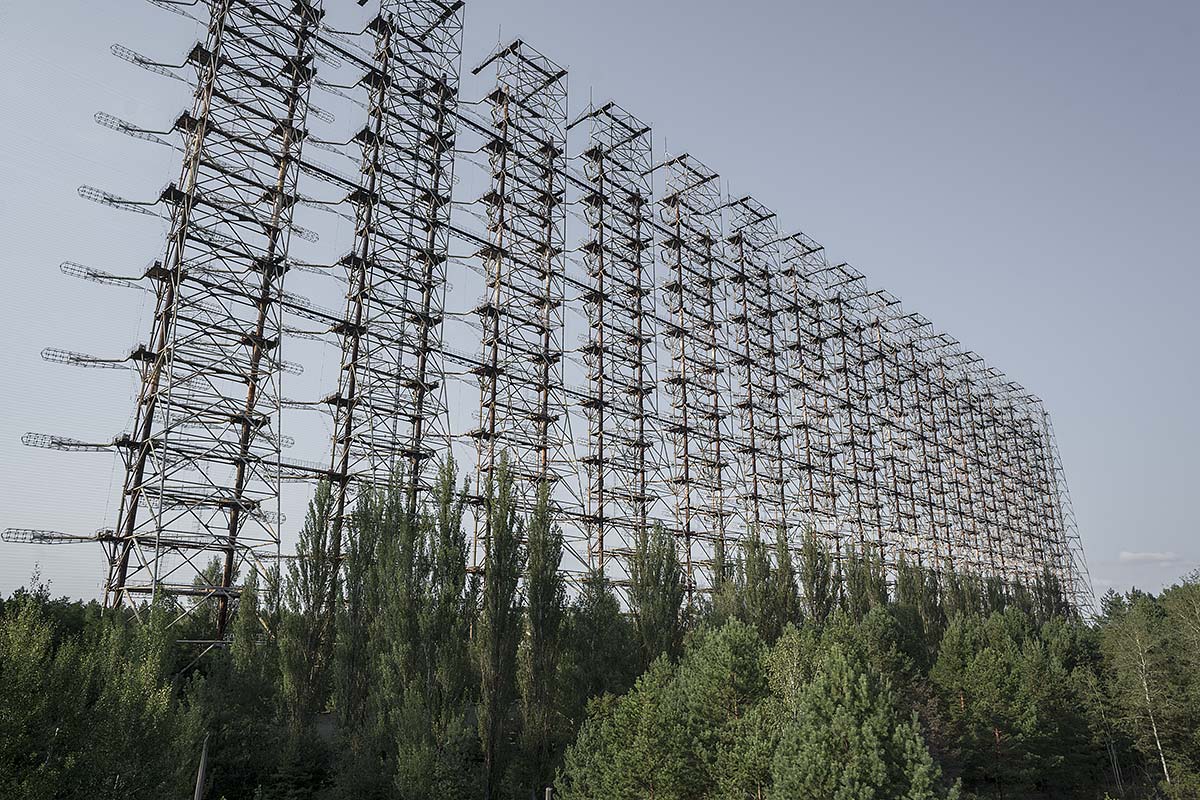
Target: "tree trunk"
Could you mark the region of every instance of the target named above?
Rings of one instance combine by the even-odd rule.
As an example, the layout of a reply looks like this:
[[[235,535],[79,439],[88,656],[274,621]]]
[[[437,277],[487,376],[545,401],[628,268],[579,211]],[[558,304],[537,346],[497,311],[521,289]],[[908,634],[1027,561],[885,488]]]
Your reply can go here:
[[[1145,651],[1141,646],[1141,642],[1139,641],[1138,657],[1139,663],[1139,673],[1144,697],[1154,739],[1164,775],[1165,782],[1169,785],[1171,781],[1167,764],[1162,746],[1152,705],[1148,682],[1148,667],[1145,656]]]

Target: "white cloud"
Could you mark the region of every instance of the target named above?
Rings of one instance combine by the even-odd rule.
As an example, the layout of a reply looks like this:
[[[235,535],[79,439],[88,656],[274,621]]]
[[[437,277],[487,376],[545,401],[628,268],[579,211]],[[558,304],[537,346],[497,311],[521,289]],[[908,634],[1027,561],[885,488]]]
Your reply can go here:
[[[1180,557],[1176,554],[1172,552],[1135,552],[1121,551],[1119,555],[1119,562],[1126,564],[1146,564],[1167,565],[1176,564],[1181,561]]]

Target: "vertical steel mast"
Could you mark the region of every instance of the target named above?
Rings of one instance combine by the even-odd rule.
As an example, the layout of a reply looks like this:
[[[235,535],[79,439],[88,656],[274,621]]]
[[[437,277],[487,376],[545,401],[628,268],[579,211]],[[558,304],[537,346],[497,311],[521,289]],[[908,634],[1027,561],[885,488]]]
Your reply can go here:
[[[726,427],[729,414],[728,367],[721,325],[725,317],[725,278],[721,254],[722,229],[719,176],[686,154],[668,160],[662,167],[666,170],[665,193],[658,202],[658,216],[664,231],[659,247],[665,280],[661,287],[664,309],[669,318],[662,331],[671,354],[664,387],[672,409],[665,430],[673,445],[670,482],[675,500],[675,529],[679,538],[689,598],[701,586],[702,570],[709,568],[715,556],[726,549],[730,513],[726,497],[729,460]]]
[[[162,596],[216,601],[217,637],[223,636],[240,571],[261,568],[279,549],[280,381],[284,371],[299,370],[281,359],[282,310],[280,304],[291,233],[316,238],[292,224],[300,150],[305,139],[315,31],[322,15],[319,3],[213,0],[202,5],[208,12],[206,39],[187,54],[187,65],[196,72],[194,105],[174,122],[185,155],[180,177],[159,196],[170,226],[163,258],[146,273],[156,299],[149,342],[129,357],[137,363],[141,379],[133,432],[115,442],[125,456],[125,475],[107,596],[114,605]],[[83,195],[117,207],[135,205],[86,189]],[[211,557],[219,564],[216,580],[205,572]],[[117,53],[146,67],[145,58]]]
[[[589,326],[588,339],[582,350],[587,373],[587,396],[581,401],[588,421],[588,448],[582,459],[586,482],[585,520],[593,565],[603,567],[609,558],[623,559],[631,553],[638,533],[648,526],[657,497],[658,465],[655,342],[658,327],[655,312],[651,172],[653,151],[651,129],[612,102],[591,110],[575,123],[590,122],[589,147],[583,154],[585,165],[584,214],[590,236],[582,247],[588,282],[582,297]]]
[[[563,349],[565,205],[565,156],[567,117],[567,71],[519,40],[497,51],[473,71],[475,75],[494,65],[498,83],[487,99],[492,111],[490,137],[484,146],[491,169],[491,188],[482,198],[487,214],[487,243],[480,252],[485,274],[485,293],[474,310],[483,328],[480,362],[473,370],[480,390],[478,425],[470,434],[477,444],[477,488],[486,488],[502,457],[507,456],[520,494],[527,496],[542,482],[555,486],[566,470],[565,401],[562,372]]]
[[[345,316],[336,328],[342,351],[338,391],[326,400],[335,410],[332,475],[336,520],[353,511],[353,497],[361,487],[385,487],[392,479],[403,479],[410,514],[416,511],[419,493],[427,487],[425,463],[448,446],[449,434],[443,383],[442,334],[461,53],[463,2],[448,0],[386,0],[366,31],[373,39],[373,58],[359,84],[367,91],[367,120],[354,138],[360,149],[360,185],[347,197],[356,212],[353,250],[342,259],[348,286]]]
[[[727,273],[731,292],[726,338],[731,354],[733,385],[734,454],[738,468],[734,474],[742,530],[749,535],[772,538],[787,525],[787,466],[791,437],[787,429],[786,350],[783,345],[785,327],[780,286],[781,261],[775,214],[748,197],[729,203],[731,217]]]

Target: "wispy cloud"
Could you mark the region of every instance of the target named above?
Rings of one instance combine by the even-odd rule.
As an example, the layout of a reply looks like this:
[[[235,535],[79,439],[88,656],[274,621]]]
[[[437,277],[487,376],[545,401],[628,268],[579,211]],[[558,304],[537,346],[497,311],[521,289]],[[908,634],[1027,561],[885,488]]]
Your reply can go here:
[[[1137,552],[1121,551],[1119,555],[1119,562],[1125,564],[1139,564],[1172,565],[1180,563],[1182,560],[1178,555],[1172,552]]]

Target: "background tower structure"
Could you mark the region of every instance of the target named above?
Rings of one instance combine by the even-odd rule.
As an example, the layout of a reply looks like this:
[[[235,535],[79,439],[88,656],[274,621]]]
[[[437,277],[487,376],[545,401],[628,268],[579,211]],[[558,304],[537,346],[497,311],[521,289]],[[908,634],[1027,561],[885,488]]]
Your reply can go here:
[[[791,455],[787,417],[788,392],[785,383],[787,370],[782,297],[779,286],[781,267],[779,236],[774,213],[747,197],[729,203],[730,231],[727,241],[728,318],[724,327],[731,371],[733,435],[730,450],[735,467],[730,476],[735,489],[740,528],[744,533],[773,541],[778,532],[787,528],[787,462]]]
[[[359,182],[347,199],[354,208],[354,241],[351,251],[341,259],[347,286],[345,314],[336,327],[341,349],[338,391],[325,400],[334,411],[332,475],[335,519],[341,520],[354,509],[353,495],[363,487],[383,487],[395,478],[404,480],[409,513],[415,513],[420,492],[427,487],[425,463],[449,446],[449,423],[443,386],[442,339],[462,34],[463,2],[436,0],[386,0],[364,33],[372,38],[373,57],[358,84],[366,91],[366,120],[354,139],[360,150]],[[353,52],[341,51],[353,62]]]
[[[672,449],[669,481],[674,499],[674,529],[679,539],[689,597],[709,579],[703,572],[711,567],[714,557],[727,550],[730,510],[727,497],[729,376],[721,323],[725,319],[726,285],[723,272],[720,176],[686,153],[664,162],[665,186],[657,211],[663,232],[659,244],[662,273],[663,343],[668,351],[669,364],[663,386],[671,407],[664,427]]]
[[[587,279],[581,295],[590,331],[582,351],[587,373],[586,395],[581,401],[588,424],[587,452],[581,459],[586,485],[584,520],[593,567],[603,567],[609,559],[625,560],[636,543],[636,535],[650,524],[657,500],[661,450],[658,446],[655,281],[652,190],[650,177],[653,154],[651,128],[611,102],[590,111],[572,125],[589,122],[588,148],[583,154],[585,184],[583,201],[588,237],[582,248]]]
[[[482,199],[487,215],[487,241],[478,254],[483,263],[485,293],[474,310],[482,327],[480,362],[474,368],[480,391],[478,426],[470,432],[478,452],[476,487],[484,492],[502,458],[506,456],[520,495],[531,501],[533,490],[544,481],[553,489],[567,471],[565,423],[566,401],[562,375],[565,264],[565,157],[567,118],[567,71],[519,40],[497,51],[472,72],[476,75],[494,65],[497,83],[487,99],[491,115],[489,137],[484,146],[489,161],[491,188]]]
[[[819,278],[828,268],[824,247],[800,232],[788,237],[781,244],[783,251],[781,277],[786,296],[784,308],[784,345],[789,354],[788,388],[790,395],[790,429],[795,455],[789,470],[790,495],[789,516],[799,521],[805,530],[824,539],[834,551],[838,551],[838,529],[837,448],[834,441],[833,419],[838,403],[833,387],[827,343],[830,339]]]
[[[538,485],[548,484],[568,550],[565,571],[599,565],[621,584],[638,531],[660,522],[676,536],[690,599],[714,586],[713,565],[750,531],[766,537],[782,527],[794,548],[811,529],[838,558],[869,550],[895,575],[906,562],[943,572],[969,572],[1006,585],[1057,582],[1079,609],[1090,605],[1088,579],[1052,426],[1039,400],[849,265],[829,262],[821,245],[802,233],[780,238],[775,215],[748,196],[726,203],[717,174],[689,154],[656,160],[650,128],[613,103],[593,107],[568,126],[567,71],[519,39],[495,51],[473,73],[495,72],[495,85],[480,105],[459,102],[463,9],[462,0],[387,0],[361,33],[333,31],[315,0],[205,0],[175,13],[204,12],[205,39],[176,67],[115,46],[119,58],[194,86],[194,105],[165,133],[99,114],[102,126],[182,152],[181,177],[152,202],[134,202],[85,186],[81,195],[113,208],[166,218],[170,230],[164,254],[144,275],[122,276],[67,261],[62,271],[97,283],[139,286],[155,297],[149,341],[116,359],[47,348],[49,362],[138,371],[140,387],[134,428],[110,442],[29,433],[29,445],[67,451],[117,450],[126,461],[118,525],[89,534],[9,528],[7,542],[100,542],[108,555],[107,593],[115,604],[173,597],[181,614],[212,604],[221,636],[246,570],[267,570],[280,551],[280,482],[325,477],[333,482],[339,522],[352,510],[356,493],[403,475],[409,512],[417,510],[434,454],[475,450],[476,558],[487,529],[486,487],[507,454],[521,511],[532,510]],[[282,358],[290,337],[337,344],[337,388],[322,399],[283,401],[282,378],[303,368]],[[294,438],[281,431],[282,408],[324,408],[333,418],[332,455],[322,464],[281,457]],[[292,254],[292,238],[318,239],[292,219],[297,207],[324,211],[350,222],[349,251],[306,263]],[[334,120],[308,102],[310,85],[335,97],[359,122],[337,141],[308,136],[308,119]],[[461,204],[481,225],[451,220],[451,189],[463,164],[480,167],[479,199]],[[348,176],[307,156],[312,146],[349,158],[358,168]],[[586,124],[587,142],[578,158],[566,158],[568,130]],[[295,293],[309,278],[295,271],[339,278],[313,287],[314,299]],[[587,324],[578,346],[567,346],[564,317]],[[449,266],[482,279],[450,287]],[[469,389],[462,407],[448,387]]]
[[[133,430],[112,442],[126,462],[116,530],[103,533],[111,554],[106,590],[108,603],[135,605],[161,597],[173,598],[181,615],[215,600],[218,639],[224,632],[240,571],[263,570],[279,555],[278,505],[282,445],[288,440],[279,430],[282,373],[300,369],[281,358],[283,280],[289,268],[288,251],[291,233],[312,240],[316,237],[292,223],[313,68],[314,35],[323,13],[317,2],[240,2],[211,0],[198,6],[207,11],[205,40],[187,53],[185,67],[195,72],[193,106],[173,122],[184,156],[180,176],[153,202],[135,203],[86,186],[79,191],[83,197],[120,209],[163,215],[170,225],[164,254],[142,278],[156,299],[149,338],[124,360],[138,369],[140,384]],[[162,142],[164,133],[146,130],[103,114],[100,123],[140,138]],[[115,46],[116,55],[159,73],[179,78],[175,69]],[[82,267],[79,276],[106,283],[134,282]],[[72,354],[69,363],[93,364],[102,361]],[[218,565],[215,577],[207,568],[214,558]]]

